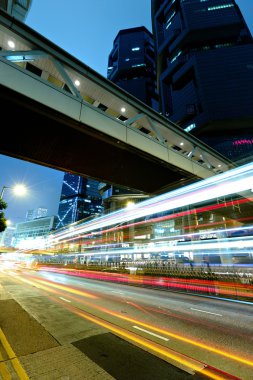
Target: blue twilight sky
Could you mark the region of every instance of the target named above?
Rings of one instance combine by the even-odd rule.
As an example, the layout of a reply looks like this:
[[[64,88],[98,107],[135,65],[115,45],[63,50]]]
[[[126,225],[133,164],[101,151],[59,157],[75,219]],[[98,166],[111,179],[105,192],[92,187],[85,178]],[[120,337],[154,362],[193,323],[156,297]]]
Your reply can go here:
[[[33,0],[32,6],[26,20],[26,24],[104,76],[106,76],[108,56],[113,46],[113,41],[119,30],[139,26],[146,26],[151,32],[151,13],[150,6],[151,0],[81,0],[44,0]],[[22,182],[28,186],[29,194],[22,199],[13,196],[9,188],[4,192],[4,200],[9,204],[5,214],[13,222],[24,221],[27,210],[42,206],[48,208],[49,215],[57,214],[63,176],[61,172],[12,158],[0,154],[0,189],[4,186],[12,186],[16,183]],[[250,29],[253,35],[253,0],[236,0]]]

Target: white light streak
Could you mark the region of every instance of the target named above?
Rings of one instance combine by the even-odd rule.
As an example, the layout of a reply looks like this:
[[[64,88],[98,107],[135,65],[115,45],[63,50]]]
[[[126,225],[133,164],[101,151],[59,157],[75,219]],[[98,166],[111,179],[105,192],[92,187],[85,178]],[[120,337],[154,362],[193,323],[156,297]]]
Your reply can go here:
[[[76,236],[81,233],[85,233],[107,227],[137,219],[154,214],[155,214],[206,201],[231,194],[238,193],[247,190],[252,189],[253,185],[253,163],[251,163],[229,171],[179,189],[144,201],[136,204],[134,208],[119,210],[113,213],[99,217],[89,222],[84,223],[75,228],[75,230],[70,232],[69,230],[54,233],[54,237],[60,240]]]

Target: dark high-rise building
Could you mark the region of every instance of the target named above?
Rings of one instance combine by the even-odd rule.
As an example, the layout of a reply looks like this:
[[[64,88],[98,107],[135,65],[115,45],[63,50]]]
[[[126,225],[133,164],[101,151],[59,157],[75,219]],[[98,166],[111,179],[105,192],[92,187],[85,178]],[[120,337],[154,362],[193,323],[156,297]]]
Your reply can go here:
[[[104,213],[112,212],[126,207],[130,207],[134,204],[139,202],[150,196],[138,192],[134,192],[129,189],[122,188],[104,183],[99,183],[99,190],[101,194],[103,202]]]
[[[234,0],[152,0],[152,15],[153,31],[157,56],[157,74],[160,99],[160,111],[171,120],[206,143],[233,160],[245,159],[253,154],[253,142],[252,130],[253,126],[253,98],[251,94],[253,86],[253,42],[252,37],[238,6]]]
[[[107,76],[110,80],[149,106],[158,111],[159,107],[156,83],[155,58],[153,35],[144,27],[138,27],[120,30],[114,41],[113,48],[109,56]],[[140,193],[108,184],[100,183],[100,192],[102,196],[104,208],[105,212],[111,212],[121,208],[128,207],[129,204],[136,203],[148,196],[146,196]]]
[[[80,220],[93,215],[101,213],[103,209],[102,204],[101,197],[98,191],[98,186],[99,182],[95,180],[83,177],[69,173],[65,173],[63,181],[62,189],[59,206],[58,215],[58,220],[57,229]]]
[[[158,96],[156,88],[155,58],[153,36],[145,27],[138,27],[122,30],[120,30],[114,41],[113,48],[109,56],[108,63],[108,70],[107,77],[117,85],[156,110],[158,110]]]
[[[152,34],[144,27],[139,27],[119,31],[114,41],[114,45],[108,60],[108,78],[113,82],[145,103],[153,108],[158,109],[158,95],[156,89],[156,80],[155,65],[154,44]],[[98,192],[98,182],[90,179],[85,179],[79,176],[66,173],[64,178],[58,214],[59,218],[58,228],[85,218],[97,213],[101,213],[103,209],[102,204],[102,197],[105,203],[106,212],[118,208],[125,203],[121,200],[126,198],[126,194],[130,194],[133,199],[133,193],[111,185],[103,184],[100,185],[100,191],[102,195]],[[136,194],[136,197],[140,198],[141,194]],[[119,200],[120,193],[123,198]]]

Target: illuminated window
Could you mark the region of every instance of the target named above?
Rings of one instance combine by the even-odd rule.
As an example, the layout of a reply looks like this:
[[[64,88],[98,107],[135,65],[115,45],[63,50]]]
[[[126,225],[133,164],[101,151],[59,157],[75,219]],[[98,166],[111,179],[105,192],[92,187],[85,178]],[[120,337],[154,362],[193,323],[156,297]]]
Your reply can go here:
[[[208,11],[216,10],[221,9],[227,8],[234,7],[234,4],[221,4],[223,5],[211,6],[213,7],[208,7]]]
[[[133,67],[139,67],[146,66],[146,64],[142,63],[143,64],[137,64],[131,66]]]
[[[221,44],[217,44],[213,47],[217,48],[228,47],[234,45],[231,43],[223,43]]]
[[[171,63],[173,63],[176,59],[177,61],[177,59],[182,53],[182,51],[179,51],[176,56],[175,56],[171,59]]]
[[[194,123],[192,124],[191,124],[187,127],[184,129],[184,131],[189,132],[196,127],[196,124]]]
[[[166,29],[168,29],[171,24],[171,20],[173,19],[176,14],[176,13],[174,10],[172,13],[168,18],[166,22],[167,22]]]

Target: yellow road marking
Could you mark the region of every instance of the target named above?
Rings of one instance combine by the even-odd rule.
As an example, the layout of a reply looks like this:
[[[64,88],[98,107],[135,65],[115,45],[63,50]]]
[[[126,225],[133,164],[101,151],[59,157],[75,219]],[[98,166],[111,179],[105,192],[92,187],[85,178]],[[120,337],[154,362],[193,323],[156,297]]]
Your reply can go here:
[[[21,364],[17,358],[16,355],[12,349],[1,328],[0,329],[0,340],[10,360],[15,371],[19,377],[20,380],[29,380],[29,378],[26,373]],[[7,380],[11,380],[11,378],[7,369],[7,368],[3,362],[1,362],[0,365],[3,364],[5,366],[8,373],[8,375],[7,376],[5,372],[5,376],[7,377],[2,377]],[[5,369],[0,366],[0,370],[2,368],[3,372],[4,370]]]
[[[7,368],[7,367],[4,362],[0,362],[0,377],[1,375],[3,379],[6,380],[11,380],[11,376]]]
[[[4,377],[2,378],[8,380],[10,379],[11,380],[11,376],[5,363],[3,362],[5,361],[0,351],[0,376]]]

